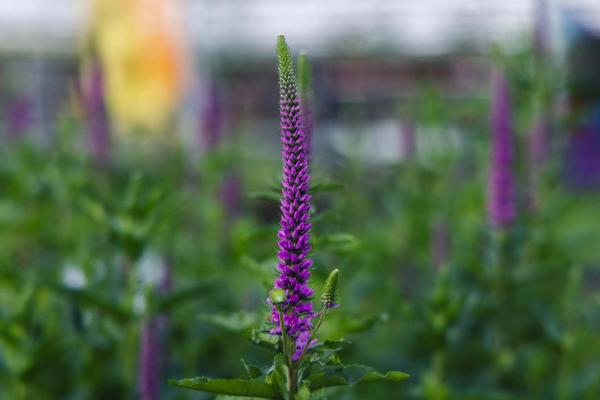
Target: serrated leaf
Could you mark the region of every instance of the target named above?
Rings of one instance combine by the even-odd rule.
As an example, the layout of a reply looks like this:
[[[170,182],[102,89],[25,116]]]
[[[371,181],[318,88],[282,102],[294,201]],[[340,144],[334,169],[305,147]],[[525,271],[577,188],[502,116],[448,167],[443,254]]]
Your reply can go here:
[[[308,378],[311,382],[311,389],[314,390],[327,387],[336,386],[352,386],[359,383],[376,382],[397,382],[409,378],[408,374],[398,371],[390,371],[385,373],[381,373],[370,367],[358,364],[335,367],[324,367],[321,372]]]
[[[260,380],[230,379],[211,379],[207,377],[196,377],[177,380],[168,380],[169,384],[183,388],[211,393],[236,396],[253,397],[267,399],[281,399],[276,387]]]

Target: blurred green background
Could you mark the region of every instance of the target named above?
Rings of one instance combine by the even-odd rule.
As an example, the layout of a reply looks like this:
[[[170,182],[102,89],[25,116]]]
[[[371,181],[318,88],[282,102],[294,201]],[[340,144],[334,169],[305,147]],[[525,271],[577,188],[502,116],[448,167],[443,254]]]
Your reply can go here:
[[[294,52],[306,48],[313,68],[315,125],[313,141],[313,285],[318,292],[329,270],[341,268],[340,307],[323,327],[321,338],[351,340],[343,360],[409,372],[411,378],[401,384],[333,390],[322,395],[332,399],[600,399],[600,76],[597,69],[600,43],[600,8],[592,1],[530,1],[492,2],[424,1],[415,6],[391,1],[356,2],[226,1],[113,0],[0,3],[0,242],[0,399],[207,399],[212,397],[167,386],[166,379],[200,375],[231,377],[244,375],[241,359],[259,365],[268,361],[270,353],[252,346],[240,333],[259,325],[269,313],[265,299],[275,276],[280,160],[274,45],[277,32],[285,33]],[[505,70],[511,95],[517,218],[508,229],[491,229],[486,211],[490,147],[491,69]],[[144,351],[154,354],[157,387],[149,394],[142,388]],[[545,129],[544,145],[536,145],[538,129]]]

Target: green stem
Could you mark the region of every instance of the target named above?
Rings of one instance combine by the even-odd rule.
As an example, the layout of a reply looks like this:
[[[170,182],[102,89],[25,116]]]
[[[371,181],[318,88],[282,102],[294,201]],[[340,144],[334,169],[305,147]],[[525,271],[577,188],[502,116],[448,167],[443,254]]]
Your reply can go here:
[[[284,316],[281,306],[277,305],[276,307],[278,312],[279,318],[280,327],[282,338],[282,350],[285,357],[288,363],[288,367],[291,367],[292,363],[291,355],[289,349],[287,333],[285,329]]]

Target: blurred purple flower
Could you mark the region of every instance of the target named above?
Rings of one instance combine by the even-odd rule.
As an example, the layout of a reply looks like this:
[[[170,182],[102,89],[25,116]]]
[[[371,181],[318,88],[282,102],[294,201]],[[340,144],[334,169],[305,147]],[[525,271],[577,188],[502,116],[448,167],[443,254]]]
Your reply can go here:
[[[279,36],[277,46],[279,62],[278,66],[280,93],[280,119],[283,167],[280,229],[278,233],[279,240],[278,265],[280,276],[275,281],[274,287],[286,291],[286,299],[282,307],[286,332],[296,343],[296,353],[293,358],[299,357],[312,329],[313,309],[311,299],[314,293],[308,286],[308,280],[311,274],[312,260],[308,257],[311,247],[309,242],[311,225],[309,221],[311,202],[307,138],[303,129],[302,116],[292,59],[284,38]],[[273,306],[271,321],[274,325],[272,334],[281,334],[278,310]]]
[[[139,383],[140,399],[145,400],[158,400],[160,390],[161,360],[162,352],[160,340],[159,324],[157,318],[152,316],[143,322],[140,343],[139,370]]]
[[[140,348],[138,372],[138,382],[140,397],[141,400],[158,400],[160,395],[162,360],[164,352],[162,337],[168,325],[168,316],[164,314],[148,316],[143,323],[140,338]],[[172,275],[171,268],[166,262],[163,266],[162,275],[157,288],[156,292],[161,295],[167,294],[170,290],[172,283]]]
[[[439,222],[434,225],[432,235],[431,248],[433,265],[437,268],[441,267],[448,261],[450,245],[450,233],[447,225],[443,222]]]
[[[498,228],[505,228],[513,222],[516,216],[514,200],[514,183],[512,167],[513,153],[513,145],[509,91],[508,85],[502,70],[495,68],[492,77],[491,146],[491,162],[488,179],[488,216],[491,226]]]
[[[571,136],[567,145],[566,166],[566,170],[567,182],[570,187],[577,189],[590,189],[600,186],[600,122],[596,124],[589,123],[576,129]]]
[[[31,124],[33,111],[31,103],[24,97],[18,97],[8,105],[7,112],[7,127],[8,135],[12,138],[17,138],[24,134],[29,128]]]
[[[416,154],[416,146],[415,127],[413,121],[409,118],[402,118],[400,124],[399,130],[402,155],[404,160],[410,160],[414,158]]]
[[[104,76],[100,60],[94,58],[84,74],[81,87],[88,132],[88,140],[89,150],[94,160],[102,164],[107,164],[110,154],[110,134],[109,121],[105,97]]]
[[[234,216],[239,212],[242,193],[240,176],[234,171],[227,172],[220,189],[220,199],[227,213],[228,217]]]
[[[200,138],[201,144],[206,150],[211,150],[218,146],[222,139],[223,131],[223,109],[220,94],[217,85],[212,81],[202,104],[201,121],[200,125],[201,127]]]

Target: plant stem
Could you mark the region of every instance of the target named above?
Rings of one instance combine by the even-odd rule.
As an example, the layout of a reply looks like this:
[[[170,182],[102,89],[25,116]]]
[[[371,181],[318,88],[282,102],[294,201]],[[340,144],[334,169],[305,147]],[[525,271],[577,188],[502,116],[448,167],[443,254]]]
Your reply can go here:
[[[281,306],[277,305],[277,309],[279,317],[279,321],[282,338],[282,349],[283,353],[286,358],[289,369],[292,365],[292,360],[291,355],[289,351],[289,347],[287,338],[287,334],[285,329],[284,316]]]

